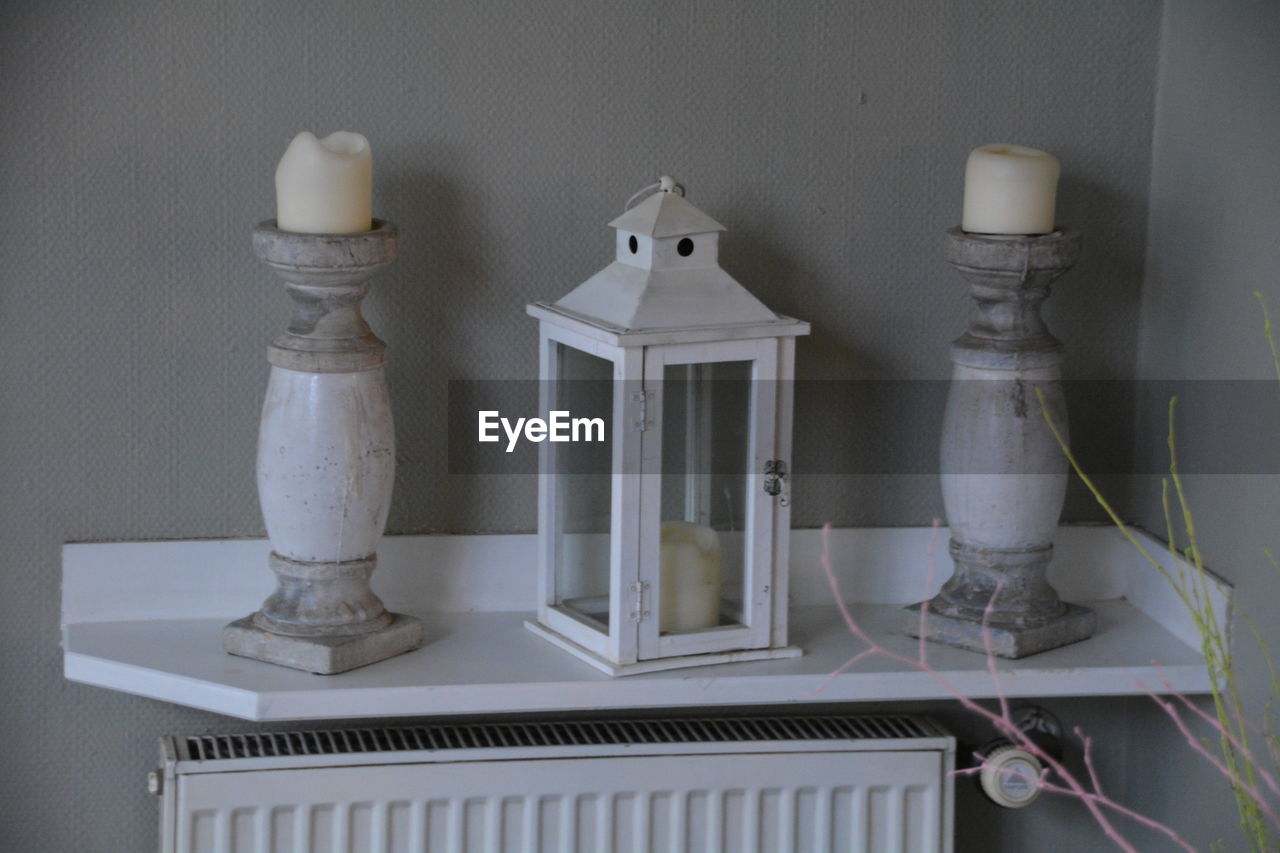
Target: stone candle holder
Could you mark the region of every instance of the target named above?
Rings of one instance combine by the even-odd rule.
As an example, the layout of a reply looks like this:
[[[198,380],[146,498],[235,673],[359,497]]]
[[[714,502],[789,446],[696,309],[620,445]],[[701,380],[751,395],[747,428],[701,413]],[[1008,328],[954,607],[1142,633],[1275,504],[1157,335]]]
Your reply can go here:
[[[420,647],[424,629],[417,618],[388,612],[369,586],[378,544],[387,520],[394,477],[394,430],[383,369],[386,345],[375,336],[360,313],[370,277],[396,257],[397,231],[392,224],[376,219],[370,231],[346,235],[283,232],[270,219],[255,228],[254,254],[282,277],[295,308],[286,330],[268,348],[271,371],[260,427],[257,463],[259,499],[273,550],[268,563],[277,576],[277,588],[257,612],[225,627],[222,646],[230,653],[320,674],[340,673]]]
[[[903,613],[902,626],[907,634],[974,651],[989,652],[1005,658],[1020,658],[1088,638],[1096,629],[1096,615],[1087,608],[1062,602],[1046,578],[1068,482],[1068,462],[1045,421],[1037,390],[1041,391],[1051,417],[1065,435],[1067,422],[1060,370],[1062,344],[1050,334],[1039,313],[1053,281],[1073,266],[1080,254],[1080,234],[1066,229],[1043,235],[1006,237],[968,233],[954,227],[947,232],[944,255],[969,284],[975,307],[968,330],[952,346],[953,377],[945,413],[941,447],[942,491],[951,534],[950,551],[956,569],[921,617],[919,603]]]

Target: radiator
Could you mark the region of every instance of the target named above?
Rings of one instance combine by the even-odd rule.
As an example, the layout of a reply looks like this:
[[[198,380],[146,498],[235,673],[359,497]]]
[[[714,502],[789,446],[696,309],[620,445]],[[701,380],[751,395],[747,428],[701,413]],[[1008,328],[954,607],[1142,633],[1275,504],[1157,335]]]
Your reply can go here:
[[[680,853],[688,851],[951,853],[953,738],[926,717],[894,715],[858,715],[584,721],[449,725],[162,738],[162,853],[362,853]]]

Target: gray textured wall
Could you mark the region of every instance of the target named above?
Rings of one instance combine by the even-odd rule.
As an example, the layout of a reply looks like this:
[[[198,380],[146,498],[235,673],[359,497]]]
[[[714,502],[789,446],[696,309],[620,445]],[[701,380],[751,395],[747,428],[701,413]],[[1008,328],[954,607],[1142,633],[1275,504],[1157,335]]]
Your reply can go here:
[[[1142,315],[1141,376],[1148,379],[1257,380],[1251,393],[1270,402],[1277,394],[1275,375],[1254,290],[1266,295],[1275,320],[1280,322],[1280,167],[1280,5],[1268,0],[1169,0],[1165,8],[1154,137],[1149,236]],[[1275,463],[1280,422],[1260,419],[1254,405],[1226,410],[1198,405],[1193,393],[1179,405],[1179,456],[1185,462],[1217,454],[1226,434],[1242,435],[1239,458],[1254,460],[1256,475],[1201,474],[1187,478],[1187,489],[1206,562],[1237,585],[1237,598],[1273,651],[1280,651],[1280,578],[1262,551],[1280,552],[1276,514],[1280,504],[1280,477]],[[1132,738],[1142,737],[1144,751],[1132,753],[1128,799],[1184,831],[1200,846],[1222,837],[1228,850],[1243,850],[1234,808],[1221,781],[1194,756],[1160,713],[1141,701],[1128,719]],[[1267,669],[1246,629],[1237,630],[1238,675],[1250,717],[1261,720],[1269,680]],[[1142,403],[1137,442],[1156,470],[1166,462],[1167,398],[1154,392]],[[1157,477],[1138,484],[1130,515],[1152,530],[1165,530]],[[1242,418],[1249,428],[1243,436],[1236,428]],[[1154,841],[1143,850],[1166,850]]]
[[[257,413],[265,383],[264,345],[279,327],[287,306],[277,282],[249,256],[249,228],[273,212],[272,168],[297,130],[359,129],[375,150],[375,212],[401,225],[402,255],[371,296],[370,319],[393,347],[390,372],[401,454],[392,531],[518,530],[533,526],[532,483],[445,477],[443,414],[447,379],[531,377],[536,328],[522,311],[529,298],[559,295],[603,265],[612,253],[607,223],[631,191],[669,171],[689,185],[692,200],[732,227],[722,251],[725,266],[774,308],[815,322],[798,360],[801,378],[941,378],[967,308],[960,280],[938,260],[938,233],[958,219],[964,154],[976,144],[1002,139],[1045,147],[1063,160],[1060,218],[1087,233],[1088,253],[1049,306],[1050,323],[1068,342],[1071,375],[1126,379],[1134,374],[1160,3],[1113,2],[583,3],[545,3],[6,3],[0,13],[0,163],[0,536],[6,555],[0,617],[4,773],[0,774],[0,850],[147,850],[157,815],[141,786],[158,734],[244,725],[62,681],[58,645],[58,546],[69,539],[251,536],[261,533],[252,475]],[[799,523],[919,524],[942,512],[933,477],[816,477],[796,488]],[[857,424],[798,430],[796,440],[832,448],[882,428],[929,436],[933,414],[889,424],[869,413]],[[999,849],[1018,850],[1029,819],[986,817],[966,832],[994,831]],[[1073,843],[1071,811],[1056,809],[1052,843]]]

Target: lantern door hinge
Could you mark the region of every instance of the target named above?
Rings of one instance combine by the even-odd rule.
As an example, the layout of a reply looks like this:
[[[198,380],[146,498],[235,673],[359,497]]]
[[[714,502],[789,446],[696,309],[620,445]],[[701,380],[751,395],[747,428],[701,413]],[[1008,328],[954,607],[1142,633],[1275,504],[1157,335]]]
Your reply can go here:
[[[631,595],[628,617],[631,622],[640,622],[649,618],[650,612],[644,605],[649,584],[645,582],[637,582],[629,585],[628,589]]]
[[[764,469],[764,475],[763,488],[765,493],[773,497],[778,497],[781,506],[789,506],[790,497],[789,492],[789,481],[786,463],[779,459],[766,461]]]
[[[652,423],[649,419],[648,402],[651,392],[642,390],[632,393],[631,398],[633,405],[632,431],[642,432],[652,427]]]

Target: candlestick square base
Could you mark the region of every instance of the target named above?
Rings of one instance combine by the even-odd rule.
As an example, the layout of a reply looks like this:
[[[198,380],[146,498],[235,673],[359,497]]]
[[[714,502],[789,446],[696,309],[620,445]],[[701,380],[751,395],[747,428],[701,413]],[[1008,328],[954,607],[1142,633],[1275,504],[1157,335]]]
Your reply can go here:
[[[364,634],[345,636],[300,637],[273,633],[256,626],[251,615],[231,623],[224,628],[222,637],[224,649],[231,654],[323,675],[336,674],[377,662],[418,648],[422,645],[424,633],[422,621],[412,616],[392,613],[392,623],[379,630]]]
[[[990,653],[1001,658],[1018,659],[1087,639],[1095,633],[1097,622],[1094,610],[1076,604],[1064,603],[1064,610],[1059,616],[1039,623],[1016,625],[994,621],[986,626],[987,638],[981,621],[936,611],[931,607],[923,619],[923,633],[926,640],[981,653]],[[901,618],[901,627],[910,637],[920,637],[922,632],[921,603],[906,607]]]

